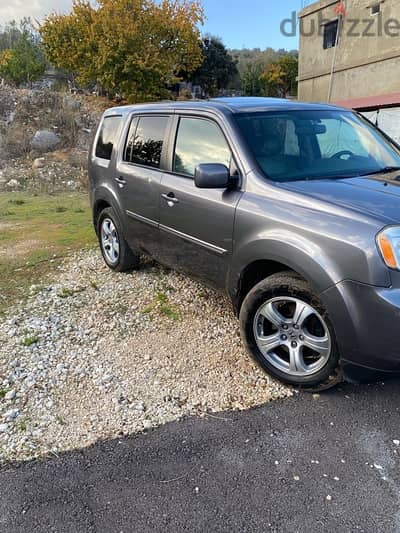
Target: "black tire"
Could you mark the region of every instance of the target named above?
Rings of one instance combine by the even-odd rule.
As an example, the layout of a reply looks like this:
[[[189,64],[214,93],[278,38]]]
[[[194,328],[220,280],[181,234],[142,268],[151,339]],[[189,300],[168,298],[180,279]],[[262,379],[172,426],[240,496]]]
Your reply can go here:
[[[246,295],[240,311],[240,323],[241,335],[246,348],[260,366],[268,373],[284,383],[303,388],[311,392],[323,390],[333,387],[342,381],[342,375],[340,367],[340,360],[335,333],[327,312],[318,297],[304,280],[295,273],[289,271],[272,275],[259,283]],[[291,375],[290,369],[283,371],[270,362],[263,354],[257,345],[255,331],[256,316],[262,305],[272,299],[281,297],[295,298],[311,306],[320,316],[324,320],[324,325],[329,332],[330,344],[329,353],[327,350],[326,360],[323,367],[308,375]]]
[[[138,269],[139,267],[140,258],[138,254],[134,253],[129,246],[124,237],[119,220],[111,206],[102,210],[98,218],[96,227],[100,248],[105,262],[110,269],[117,272],[124,272],[130,270]],[[103,244],[102,237],[102,228],[104,220],[112,220],[119,243],[119,253],[113,262],[108,255]]]

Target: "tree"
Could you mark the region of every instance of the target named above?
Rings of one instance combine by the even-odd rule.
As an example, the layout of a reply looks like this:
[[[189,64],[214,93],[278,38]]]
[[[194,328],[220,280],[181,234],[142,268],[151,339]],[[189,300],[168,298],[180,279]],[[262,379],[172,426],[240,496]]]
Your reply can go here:
[[[191,76],[190,79],[194,84],[199,85],[203,88],[207,96],[216,96],[221,89],[226,89],[231,81],[238,75],[236,63],[231,56],[220,39],[212,36],[206,36],[201,43],[203,62]]]
[[[293,96],[297,95],[298,58],[297,54],[289,54],[280,57],[276,62],[273,62],[268,65],[262,74],[261,78],[265,84],[265,91],[268,96],[274,96],[285,97],[289,94]]]
[[[202,59],[199,37],[198,24],[203,22],[203,10],[197,0],[108,0],[99,0],[95,8],[86,0],[75,0],[70,14],[66,15],[53,14],[47,17],[40,29],[42,40],[48,59],[57,67],[77,76],[78,81],[86,85],[93,83],[100,85],[110,96],[120,93],[130,101],[136,101],[160,98],[167,94],[166,87],[179,81],[178,73],[190,73],[198,67]]]
[[[246,68],[245,72],[242,76],[242,88],[244,96],[264,96],[264,86],[263,82],[261,78],[263,70],[262,64],[258,63],[249,63]]]
[[[18,37],[12,48],[5,49],[0,54],[0,76],[17,85],[37,80],[45,73],[46,63],[38,45],[34,40],[29,31],[25,30]]]

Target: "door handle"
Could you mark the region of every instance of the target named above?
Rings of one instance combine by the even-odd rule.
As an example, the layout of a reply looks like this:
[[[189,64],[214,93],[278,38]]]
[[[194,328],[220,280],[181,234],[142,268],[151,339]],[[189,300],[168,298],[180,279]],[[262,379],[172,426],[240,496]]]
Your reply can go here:
[[[121,189],[125,184],[126,186],[126,180],[124,178],[120,177],[115,177],[115,180],[118,184]]]
[[[170,193],[161,195],[163,199],[165,199],[167,202],[169,207],[172,207],[179,202],[178,198],[175,197],[174,193],[170,192]]]

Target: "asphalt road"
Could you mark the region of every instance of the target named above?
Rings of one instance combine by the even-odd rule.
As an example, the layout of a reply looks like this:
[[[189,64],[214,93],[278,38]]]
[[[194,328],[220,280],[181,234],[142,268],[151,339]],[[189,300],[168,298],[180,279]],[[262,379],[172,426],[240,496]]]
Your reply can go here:
[[[299,394],[292,399],[275,402],[255,410],[239,413],[226,413],[204,419],[193,418],[170,424],[141,435],[101,443],[91,448],[63,454],[60,458],[7,466],[0,471],[0,532],[67,532],[234,532],[238,531],[259,532],[385,532],[400,531],[400,445],[392,442],[400,439],[400,381],[368,386],[343,386],[316,399],[309,395]]]

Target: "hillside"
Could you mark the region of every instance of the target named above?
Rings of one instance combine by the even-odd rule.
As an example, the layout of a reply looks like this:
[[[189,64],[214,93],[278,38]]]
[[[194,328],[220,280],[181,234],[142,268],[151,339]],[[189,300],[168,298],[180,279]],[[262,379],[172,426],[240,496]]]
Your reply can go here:
[[[44,90],[13,89],[4,86],[0,91],[0,191],[11,191],[26,190],[34,192],[55,192],[63,190],[76,190],[86,184],[86,165],[88,149],[97,124],[104,109],[113,105],[109,100],[97,97],[65,94]]]

